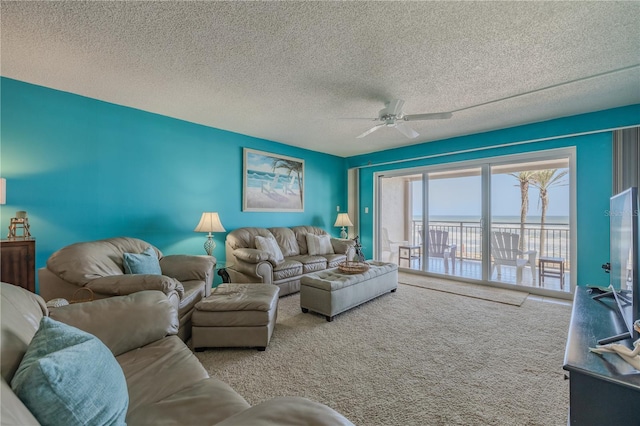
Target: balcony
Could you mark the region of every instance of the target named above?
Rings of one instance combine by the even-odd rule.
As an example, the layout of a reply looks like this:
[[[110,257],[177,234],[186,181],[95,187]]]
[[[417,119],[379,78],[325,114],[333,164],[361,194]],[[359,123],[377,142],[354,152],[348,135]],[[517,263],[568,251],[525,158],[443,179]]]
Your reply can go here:
[[[568,225],[559,223],[545,223],[545,229],[541,231],[540,223],[527,223],[524,228],[524,251],[536,250],[536,276],[532,279],[530,268],[524,268],[522,280],[518,285],[540,287],[551,290],[570,292],[571,267],[570,258],[570,234]],[[431,221],[429,225],[429,230],[437,230],[448,231],[448,243],[456,245],[455,271],[448,271],[453,275],[478,280],[482,280],[482,229],[479,222]],[[561,289],[559,277],[545,277],[542,285],[538,282],[539,260],[541,255],[545,257],[560,258],[564,259],[564,284]],[[489,280],[517,285],[516,266],[502,266],[502,276],[498,278],[495,270]],[[412,221],[409,244],[422,246],[422,221]],[[519,223],[509,223],[493,222],[491,230],[496,231],[520,234],[521,228]],[[427,270],[430,272],[446,274],[442,258],[430,258]],[[413,260],[409,266],[413,269],[422,269],[420,262]],[[541,251],[540,244],[541,237],[543,237],[543,246]],[[402,267],[407,267],[407,262],[403,261]]]

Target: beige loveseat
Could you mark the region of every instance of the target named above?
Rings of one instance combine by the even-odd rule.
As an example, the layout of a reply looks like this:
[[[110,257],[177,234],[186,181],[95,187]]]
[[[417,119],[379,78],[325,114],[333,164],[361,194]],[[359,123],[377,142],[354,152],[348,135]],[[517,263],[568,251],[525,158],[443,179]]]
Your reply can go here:
[[[171,255],[165,256],[155,247],[140,239],[125,237],[118,237],[102,240],[76,243],[65,247],[53,253],[47,261],[46,267],[39,269],[39,294],[47,301],[56,298],[63,298],[68,300],[93,298],[98,299],[129,294],[144,290],[158,290],[163,292],[178,312],[180,328],[178,332],[179,337],[187,341],[191,334],[191,318],[195,305],[205,297],[210,295],[216,262],[215,256]],[[160,272],[151,274],[125,273],[124,254],[139,254],[150,248],[158,260]],[[91,293],[77,290],[82,287],[90,289]]]
[[[351,260],[355,252],[355,241],[333,238],[322,228],[311,226],[296,226],[291,228],[283,227],[264,228],[252,227],[237,228],[226,236],[226,269],[233,283],[265,283],[278,285],[280,289],[280,297],[300,290],[300,278],[306,274],[336,267],[347,259]],[[277,244],[276,253],[259,247],[260,238],[274,239]],[[320,239],[319,246],[314,244]],[[314,242],[310,247],[309,241]]]
[[[189,349],[175,334],[178,329],[177,313],[164,294],[158,291],[143,291],[128,295],[48,309],[41,297],[14,285],[2,283],[0,288],[1,300],[1,380],[0,389],[1,401],[0,424],[5,425],[37,425],[51,418],[43,415],[43,411],[58,410],[54,420],[56,424],[98,424],[94,417],[93,422],[78,414],[74,421],[63,420],[80,412],[91,415],[118,410],[121,419],[109,424],[146,425],[254,425],[258,426],[277,425],[352,425],[343,416],[325,405],[304,398],[294,397],[275,398],[251,407],[244,398],[223,382],[211,377]],[[74,341],[70,351],[60,350],[47,359],[49,370],[61,374],[45,396],[48,401],[53,393],[60,399],[44,406],[30,400],[28,409],[18,395],[26,398],[43,390],[21,387],[14,378],[24,373],[23,361],[43,317],[48,316],[60,323],[66,333],[75,331],[64,324],[80,329],[98,338],[106,347],[92,337],[103,357],[98,366],[94,360],[96,345],[88,351]],[[109,363],[113,369],[105,374],[120,377],[120,393],[125,396],[118,400],[113,393],[99,395],[100,377],[107,377],[100,368]],[[73,381],[80,370],[86,373],[82,380]],[[117,400],[121,403],[114,409]]]

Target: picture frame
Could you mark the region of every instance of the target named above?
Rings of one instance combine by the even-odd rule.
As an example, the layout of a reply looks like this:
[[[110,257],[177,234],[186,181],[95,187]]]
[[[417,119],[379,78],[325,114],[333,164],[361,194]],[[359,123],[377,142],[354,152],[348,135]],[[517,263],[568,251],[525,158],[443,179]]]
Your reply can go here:
[[[304,160],[297,158],[247,148],[243,148],[243,211],[268,212],[304,212]]]

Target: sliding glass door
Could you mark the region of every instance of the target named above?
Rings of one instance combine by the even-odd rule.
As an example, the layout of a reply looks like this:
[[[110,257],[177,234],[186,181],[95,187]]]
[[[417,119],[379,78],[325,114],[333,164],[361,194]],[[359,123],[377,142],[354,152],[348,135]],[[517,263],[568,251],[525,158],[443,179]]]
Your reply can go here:
[[[470,168],[429,172],[424,175],[428,183],[426,210],[428,213],[425,224],[421,224],[420,234],[426,243],[425,248],[427,260],[425,270],[431,272],[480,279],[482,278],[482,229],[481,225],[482,209],[482,169],[478,167]],[[422,233],[422,229],[428,230]]]
[[[513,156],[446,166],[433,166],[405,173],[398,171],[378,175],[376,257],[381,260],[396,263],[402,268],[450,277],[489,283],[533,287],[566,292],[570,291],[572,231],[570,217],[572,187],[570,166],[573,150],[562,150],[554,152]]]
[[[492,259],[490,279],[497,282],[566,291],[569,289],[568,281],[570,272],[570,191],[569,159],[565,157],[539,161],[530,161],[495,165],[491,167],[491,243]]]

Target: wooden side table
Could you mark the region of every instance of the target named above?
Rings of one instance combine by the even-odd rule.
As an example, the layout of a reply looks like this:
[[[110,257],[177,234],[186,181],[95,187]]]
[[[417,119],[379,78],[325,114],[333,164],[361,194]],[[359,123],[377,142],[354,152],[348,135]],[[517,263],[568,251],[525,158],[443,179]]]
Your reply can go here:
[[[35,239],[31,238],[15,238],[17,239],[0,240],[0,277],[1,281],[19,286],[35,293]]]
[[[410,269],[412,264],[413,259],[418,261],[418,266],[420,269],[421,263],[421,245],[401,245],[398,247],[399,251],[398,255],[399,257],[398,262],[398,266],[401,266],[401,261],[406,260]]]
[[[564,267],[565,259],[560,257],[539,257],[539,279],[540,287],[542,287],[544,282],[544,277],[559,278],[560,282],[560,287],[562,291],[564,284],[564,276],[565,272]]]

